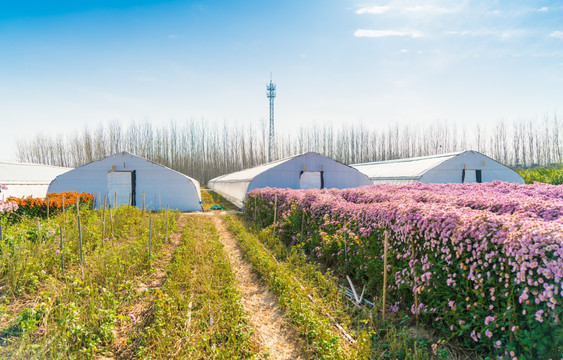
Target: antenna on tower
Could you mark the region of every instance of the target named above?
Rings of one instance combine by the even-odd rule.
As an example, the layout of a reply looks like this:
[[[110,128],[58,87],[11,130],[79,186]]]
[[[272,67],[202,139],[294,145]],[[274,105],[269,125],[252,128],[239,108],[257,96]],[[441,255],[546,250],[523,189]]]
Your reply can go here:
[[[274,123],[274,99],[276,95],[276,85],[272,81],[272,73],[270,73],[270,82],[267,86],[267,97],[269,100],[270,120],[269,139],[268,158],[268,162],[272,162],[272,152],[275,151],[274,146],[275,146],[274,139],[275,132]]]

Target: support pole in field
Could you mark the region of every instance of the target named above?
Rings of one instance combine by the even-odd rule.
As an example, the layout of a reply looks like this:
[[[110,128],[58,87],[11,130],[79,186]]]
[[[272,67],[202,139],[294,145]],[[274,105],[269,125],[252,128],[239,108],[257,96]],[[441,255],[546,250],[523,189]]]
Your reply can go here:
[[[35,218],[36,222],[37,230],[39,232],[41,230],[39,217],[37,217]]]
[[[80,213],[79,214],[80,206],[80,198],[78,195],[76,198],[76,207],[77,217],[79,217]]]
[[[167,203],[166,208],[166,239],[169,240],[168,233],[169,235],[169,220],[168,216],[169,206]]]
[[[65,222],[65,196],[63,193],[62,198],[62,221],[64,225]]]
[[[254,219],[255,223],[257,219],[257,200],[255,196],[254,198]]]
[[[50,209],[50,204],[49,197],[47,194],[46,198],[47,212],[46,216],[47,214],[47,221],[49,221]]]
[[[117,209],[118,205],[117,204],[117,194],[118,193],[114,192],[114,201],[113,208]]]
[[[4,240],[3,239],[3,235],[2,226],[0,223],[0,241]]]
[[[145,193],[143,190],[142,198],[143,196],[142,203],[142,214],[144,217],[145,211]]]
[[[149,216],[149,260],[151,260],[152,244],[152,218],[153,217]]]
[[[79,240],[80,255],[80,259],[82,278],[83,276],[83,264],[84,266],[83,251],[82,236],[81,227],[80,216],[78,216],[77,219],[78,228]]]
[[[104,198],[102,214],[102,242],[105,238],[105,222],[106,214],[107,198],[107,194]]]
[[[160,212],[162,208],[161,207],[161,195],[159,190],[158,195],[158,209]]]
[[[278,196],[277,198],[277,193],[275,194],[274,205],[274,228],[273,226],[274,237],[276,234],[277,216],[277,202]]]
[[[303,236],[304,228],[305,216],[305,212],[303,208],[302,210],[301,228],[300,231],[300,243],[303,243]]]
[[[348,255],[347,257],[348,251],[348,238],[349,240],[348,232],[346,231],[344,231],[344,240],[345,238],[344,245],[345,263],[345,271],[347,275],[348,273]]]
[[[387,274],[388,252],[388,233],[389,232],[385,231],[384,236],[384,260],[383,279],[383,283],[382,302],[383,300],[382,309],[382,318],[384,322],[385,320],[386,310],[386,306],[387,284]]]
[[[419,311],[418,292],[418,288],[417,286],[415,293],[414,291],[415,309],[415,314],[416,324],[418,327],[419,323]],[[414,240],[411,239],[411,259],[415,261],[415,245]],[[417,275],[413,274],[413,285],[415,282],[416,276]]]
[[[101,194],[102,193],[98,192],[98,196],[97,205],[98,209],[101,208],[102,201],[101,198]]]
[[[114,237],[114,231],[113,222],[112,209],[107,210],[109,211],[110,228],[112,240]]]
[[[63,228],[61,225],[60,230],[60,247],[61,263],[61,267],[63,278],[65,274],[64,265],[64,257],[63,252],[64,248],[63,243]]]

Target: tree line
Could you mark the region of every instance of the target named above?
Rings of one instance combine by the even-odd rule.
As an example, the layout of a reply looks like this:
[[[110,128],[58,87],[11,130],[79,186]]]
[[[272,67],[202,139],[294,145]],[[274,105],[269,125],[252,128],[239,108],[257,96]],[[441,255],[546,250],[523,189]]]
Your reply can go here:
[[[276,132],[273,160],[311,151],[317,152],[347,164],[423,156],[460,151],[470,149],[479,151],[506,165],[519,168],[545,166],[563,161],[563,143],[558,136],[563,130],[563,124],[556,115],[546,116],[541,119],[510,121],[500,121],[490,126],[478,125],[459,126],[452,122],[441,121],[425,124],[389,124],[383,127],[371,127],[363,123],[349,124],[337,127],[331,124],[304,126],[292,131]],[[164,165],[195,178],[204,184],[210,179],[223,174],[266,163],[268,159],[268,127],[266,122],[242,124],[210,123],[203,120],[188,120],[183,122],[173,121],[156,125],[149,122],[132,122],[128,126],[116,121],[100,123],[93,129],[86,127],[80,131],[69,134],[61,132],[53,136],[38,134],[33,137],[18,139],[16,153],[19,161],[70,167],[75,167],[123,151],[127,151]]]

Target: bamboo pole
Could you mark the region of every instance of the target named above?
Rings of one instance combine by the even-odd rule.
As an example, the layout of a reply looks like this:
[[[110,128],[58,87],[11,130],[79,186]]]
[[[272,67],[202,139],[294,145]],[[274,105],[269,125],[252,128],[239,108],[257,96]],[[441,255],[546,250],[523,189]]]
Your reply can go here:
[[[106,239],[105,238],[105,226],[106,212],[107,200],[107,196],[108,195],[104,196],[103,206],[102,215],[102,240]]]
[[[79,238],[80,257],[80,260],[82,277],[84,276],[83,271],[84,260],[83,257],[83,251],[82,236],[81,227],[80,216],[78,216],[77,219],[78,228]]]
[[[110,227],[111,234],[112,240],[114,237],[114,231],[113,222],[112,209],[107,210],[109,211]]]
[[[78,195],[76,198],[76,207],[77,217],[79,217],[80,213],[79,214],[80,204],[80,198]]]
[[[273,226],[274,237],[276,234],[277,216],[277,202],[278,196],[277,198],[277,193],[275,194],[274,209],[274,228]]]
[[[64,266],[64,257],[63,250],[64,252],[63,239],[63,228],[61,225],[60,230],[60,246],[61,264],[62,274],[64,278],[65,273]]]
[[[152,244],[152,218],[149,214],[149,260],[151,260]]]
[[[65,196],[63,193],[62,198],[62,221],[64,225],[65,222]]]
[[[387,274],[388,252],[388,233],[389,232],[385,231],[384,240],[384,259],[383,280],[383,294],[382,317],[383,321],[385,321],[386,313],[386,306],[387,284]]]
[[[415,293],[414,291],[415,305],[415,314],[416,324],[418,327],[419,323],[419,311],[418,292],[418,288],[417,286]],[[415,260],[415,245],[414,240],[411,240],[411,248],[412,252],[411,257],[412,260]],[[417,275],[413,274],[413,284],[415,283],[414,280],[415,280]]]
[[[168,239],[169,229],[169,219],[168,214],[169,206],[167,203],[166,208],[166,238],[168,241],[169,237]]]

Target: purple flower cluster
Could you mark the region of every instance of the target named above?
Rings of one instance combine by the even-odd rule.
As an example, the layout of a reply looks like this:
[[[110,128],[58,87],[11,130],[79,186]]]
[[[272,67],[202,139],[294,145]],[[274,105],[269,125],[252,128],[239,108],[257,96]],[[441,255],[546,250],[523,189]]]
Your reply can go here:
[[[543,342],[544,351],[557,353],[557,346],[540,335],[548,332],[563,337],[562,327],[559,321],[563,308],[563,187],[542,184],[522,185],[495,182],[486,184],[445,184],[379,185],[343,190],[317,190],[261,189],[250,192],[245,211],[265,226],[273,222],[274,197],[277,196],[277,226],[282,237],[292,244],[298,244],[311,255],[341,273],[353,274],[370,284],[372,293],[379,293],[381,284],[384,233],[389,233],[388,276],[390,280],[389,293],[403,300],[402,306],[418,316],[431,318],[430,309],[436,309],[441,318],[432,325],[462,338],[479,339],[478,345],[492,348],[501,341],[505,350],[524,351],[521,344]],[[420,302],[414,306],[415,293]]]
[[[12,201],[5,201],[0,196],[0,214],[9,213],[17,210],[18,206],[16,202]],[[7,188],[4,184],[0,184],[0,194],[2,190],[7,190]]]

